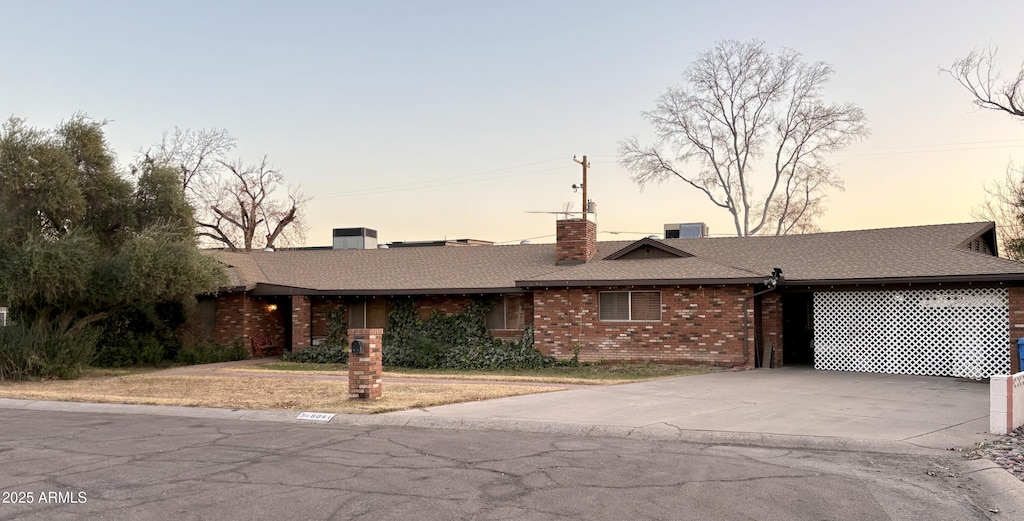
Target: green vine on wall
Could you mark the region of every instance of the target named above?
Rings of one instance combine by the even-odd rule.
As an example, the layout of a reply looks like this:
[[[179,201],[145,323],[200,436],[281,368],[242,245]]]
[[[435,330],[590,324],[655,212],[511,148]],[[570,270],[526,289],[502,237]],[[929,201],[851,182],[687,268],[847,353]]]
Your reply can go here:
[[[327,326],[326,337],[317,345],[310,346],[300,351],[285,353],[281,360],[304,363],[348,363],[348,353],[347,328],[344,305],[340,305],[336,308],[326,310]]]
[[[534,347],[532,327],[526,328],[520,339],[510,341],[494,338],[486,327],[485,315],[495,301],[473,301],[460,313],[448,315],[435,312],[426,320],[418,319],[412,299],[393,299],[383,338],[383,365],[423,368],[493,369],[518,369],[544,367],[553,364],[553,359],[541,355]]]

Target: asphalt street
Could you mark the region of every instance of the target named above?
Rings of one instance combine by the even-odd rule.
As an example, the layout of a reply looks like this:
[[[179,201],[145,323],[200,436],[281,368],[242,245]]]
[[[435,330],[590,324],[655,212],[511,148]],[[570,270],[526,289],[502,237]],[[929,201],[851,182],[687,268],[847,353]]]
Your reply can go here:
[[[63,520],[312,519],[425,521],[459,519],[714,520],[983,520],[988,506],[962,470],[958,453],[908,456],[865,452],[813,451],[696,444],[673,441],[541,433],[270,422],[136,414],[0,409],[0,520]]]

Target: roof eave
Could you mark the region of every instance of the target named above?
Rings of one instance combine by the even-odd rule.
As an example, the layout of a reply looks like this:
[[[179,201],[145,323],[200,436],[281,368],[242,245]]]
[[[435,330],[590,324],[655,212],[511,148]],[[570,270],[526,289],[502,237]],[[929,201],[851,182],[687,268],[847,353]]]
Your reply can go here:
[[[633,279],[611,280],[606,279],[586,280],[539,280],[517,281],[516,285],[520,288],[567,287],[574,287],[655,286],[729,285],[760,284],[764,282],[764,277],[757,278],[713,278],[691,279]]]
[[[861,285],[910,284],[961,283],[984,282],[1013,282],[1024,281],[1024,272],[1014,274],[987,274],[965,275],[921,276],[880,278],[817,279],[787,279],[779,285],[783,287],[792,286]]]
[[[290,295],[313,296],[398,296],[421,295],[457,295],[523,293],[523,289],[515,287],[489,288],[423,288],[389,289],[316,289],[268,284],[259,284],[250,292],[254,296],[286,296]]]

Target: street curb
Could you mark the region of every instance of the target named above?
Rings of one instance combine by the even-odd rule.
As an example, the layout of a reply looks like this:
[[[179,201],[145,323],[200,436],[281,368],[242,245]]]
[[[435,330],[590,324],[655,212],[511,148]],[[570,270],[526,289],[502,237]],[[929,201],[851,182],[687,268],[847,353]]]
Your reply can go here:
[[[993,461],[987,459],[969,460],[963,464],[964,474],[979,484],[986,494],[998,508],[999,512],[993,512],[997,519],[1024,519],[1024,482],[1017,478]]]
[[[252,410],[170,406],[24,400],[0,398],[0,408],[54,411],[189,417],[300,424],[321,427],[357,427],[384,426],[435,429],[539,433],[578,436],[612,437],[689,443],[703,445],[732,445],[791,449],[924,455],[945,451],[915,445],[901,441],[856,439],[850,438],[722,431],[686,430],[664,423],[659,423],[638,427],[615,425],[560,423],[517,420],[469,419],[410,416],[338,414],[326,423],[296,420],[297,412],[286,410]]]

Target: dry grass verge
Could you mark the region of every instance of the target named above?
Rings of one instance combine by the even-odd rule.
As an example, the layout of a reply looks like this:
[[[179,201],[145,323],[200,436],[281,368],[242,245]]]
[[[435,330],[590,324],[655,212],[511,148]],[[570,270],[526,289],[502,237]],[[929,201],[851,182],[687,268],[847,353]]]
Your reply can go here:
[[[722,370],[719,368],[704,366],[640,364],[613,365],[559,366],[540,369],[497,371],[438,370],[396,368],[386,367],[383,376],[389,379],[398,379],[402,378],[452,380],[513,382],[529,382],[555,384],[594,385],[613,385],[667,377],[699,375]],[[289,362],[269,362],[265,364],[218,368],[215,372],[234,373],[267,373],[274,374],[347,376],[347,367],[342,364],[308,364]]]
[[[274,409],[342,413],[376,413],[560,390],[558,387],[516,386],[508,385],[385,383],[383,399],[372,402],[348,399],[347,383],[298,379],[233,376],[164,376],[152,374],[94,374],[72,381],[0,382],[0,397],[10,398],[84,402],[162,405],[240,409]]]

